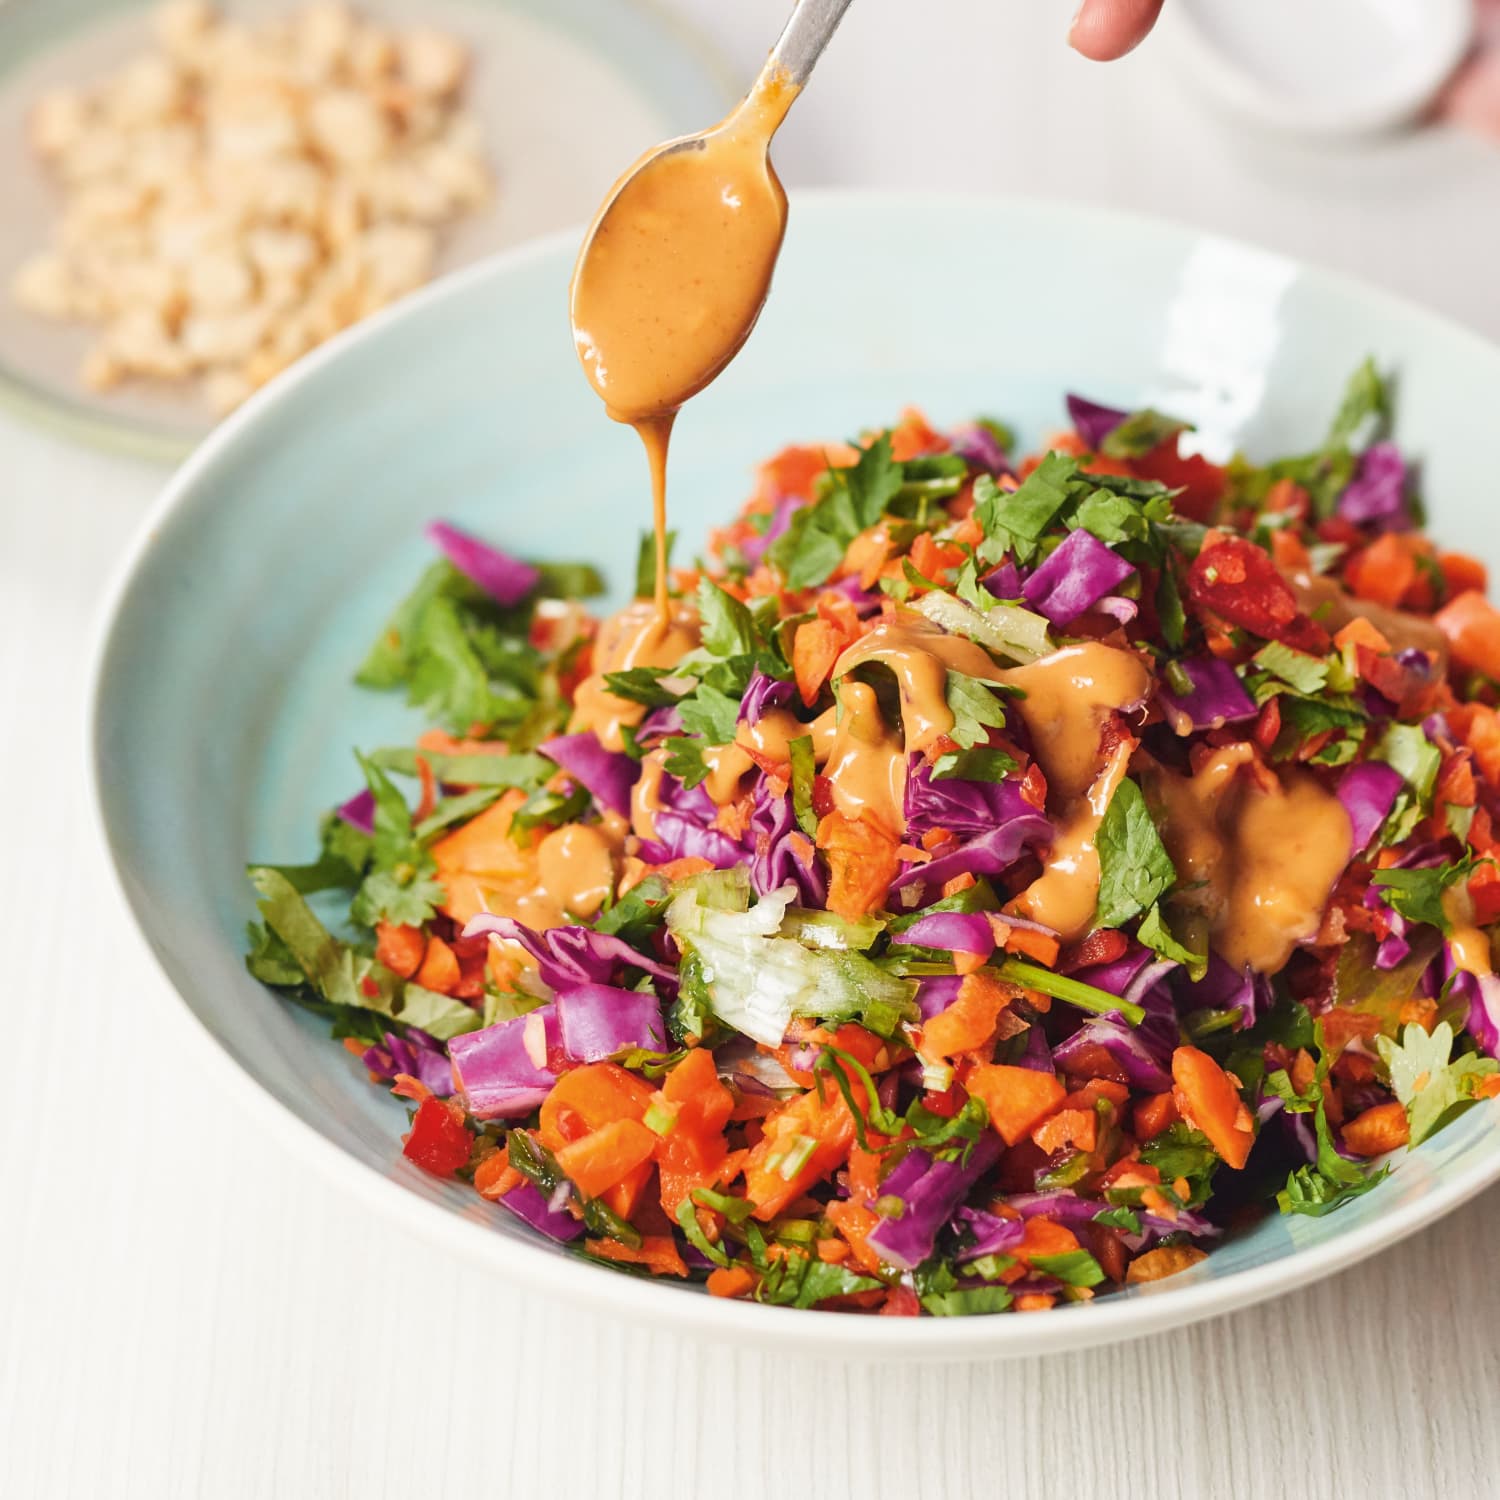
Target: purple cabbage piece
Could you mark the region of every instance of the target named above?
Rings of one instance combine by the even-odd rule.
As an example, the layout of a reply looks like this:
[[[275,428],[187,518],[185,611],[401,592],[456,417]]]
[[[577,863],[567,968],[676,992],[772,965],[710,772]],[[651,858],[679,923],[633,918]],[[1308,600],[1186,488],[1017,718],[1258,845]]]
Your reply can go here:
[[[530,1181],[516,1185],[497,1201],[503,1207],[546,1236],[556,1241],[566,1243],[578,1238],[584,1231],[584,1225],[564,1210],[552,1208],[548,1196],[544,1194]]]
[[[1134,570],[1133,566],[1086,530],[1078,527],[1032,573],[1023,586],[1022,595],[1030,606],[1058,626],[1066,626],[1115,589]]]
[[[1015,1059],[1015,1065],[1037,1071],[1052,1073],[1057,1071],[1048,1039],[1040,1021],[1035,1021],[1027,1029],[1025,1045],[1021,1055]]]
[[[1132,1087],[1155,1093],[1171,1087],[1172,1079],[1169,1067],[1134,1027],[1110,1018],[1100,1018],[1083,1024],[1053,1050],[1055,1067],[1064,1072],[1071,1072],[1074,1064],[1081,1064],[1088,1049],[1097,1046],[1104,1049]]]
[[[1090,1223],[1096,1215],[1110,1205],[1081,1197],[1068,1189],[1006,1196],[1005,1203],[1021,1214],[1023,1219],[1045,1217],[1070,1227]]]
[[[899,935],[902,942],[923,947],[988,956],[993,952],[995,945],[994,931],[984,913],[936,912],[920,918]]]
[[[955,1001],[962,982],[962,975],[944,975],[922,980],[919,984],[916,1001],[922,1020],[927,1022],[944,1010]]]
[[[541,978],[556,991],[580,982],[608,983],[620,965],[638,968],[676,992],[677,976],[675,970],[642,954],[620,938],[579,926],[564,926],[538,932],[511,918],[486,913],[475,916],[464,928],[463,937],[489,936],[518,942],[537,963]]]
[[[653,992],[632,991],[602,984],[582,983],[559,991],[556,1003],[562,1049],[570,1056],[583,1063],[602,1060],[632,1047],[665,1052],[666,1042],[659,1000]]]
[[[1171,1055],[1179,1039],[1176,1012],[1163,982],[1176,965],[1155,958],[1149,949],[1137,946],[1116,961],[1079,970],[1073,977],[1141,1006],[1147,1013],[1141,1024],[1131,1027],[1117,1014],[1086,1020],[1075,1032],[1055,1047],[1052,1058],[1060,1069],[1067,1072],[1070,1063],[1081,1062],[1087,1047],[1097,1045],[1104,1049],[1134,1087],[1157,1092],[1171,1086]]]
[[[857,577],[850,575],[824,586],[825,591],[841,595],[853,605],[857,616],[864,618],[880,611],[885,596],[862,587]]]
[[[1178,664],[1192,683],[1192,691],[1184,695],[1175,694],[1164,681],[1158,682],[1158,696],[1169,723],[1177,734],[1185,735],[1195,730],[1212,729],[1255,717],[1257,709],[1233,667],[1215,657],[1186,659]]]
[[[951,449],[972,466],[996,476],[1012,472],[1008,457],[992,431],[978,423],[970,423],[950,433]]]
[[[639,774],[638,764],[627,754],[605,750],[592,730],[552,738],[538,746],[541,753],[553,761],[592,795],[602,808],[629,816],[631,791]]]
[[[1125,420],[1130,412],[1100,404],[1070,392],[1066,397],[1066,406],[1074,428],[1087,448],[1097,452],[1111,432]]]
[[[968,1262],[988,1255],[1008,1252],[1021,1242],[1025,1232],[1024,1219],[1004,1218],[986,1211],[965,1206],[958,1209],[953,1222],[955,1228],[967,1230],[973,1237],[973,1242],[955,1257],[960,1262]]]
[[[380,1079],[391,1079],[400,1073],[414,1077],[435,1094],[444,1097],[452,1095],[455,1090],[450,1063],[446,1051],[424,1032],[413,1029],[406,1038],[387,1032],[382,1045],[373,1045],[365,1050],[361,1059],[366,1068]]]
[[[432,521],[426,529],[426,535],[445,555],[453,566],[506,607],[515,606],[536,588],[542,578],[537,569],[442,521]]]
[[[766,530],[762,535],[748,537],[739,544],[740,550],[751,570],[758,566],[773,543],[783,535],[791,524],[792,515],[804,502],[792,495],[784,495],[777,501]]]
[[[1414,524],[1407,502],[1407,466],[1395,443],[1386,441],[1372,444],[1359,459],[1354,475],[1340,497],[1336,508],[1340,517],[1355,524],[1371,526],[1380,531],[1407,530]]]
[[[999,1157],[998,1137],[986,1130],[970,1149],[967,1163],[934,1159],[924,1151],[914,1148],[882,1184],[881,1197],[898,1196],[905,1207],[899,1218],[885,1218],[868,1234],[868,1243],[888,1264],[911,1271],[932,1254],[938,1233],[947,1224],[974,1185]],[[914,1181],[907,1182],[904,1168],[916,1157],[923,1169]]]
[[[793,704],[796,692],[794,683],[773,678],[756,669],[752,674],[741,699],[738,721],[753,726],[757,725],[765,712],[772,708],[790,708]]]
[[[1492,974],[1478,975],[1457,968],[1454,964],[1451,945],[1445,944],[1441,967],[1443,981],[1451,981],[1451,994],[1469,1006],[1465,1026],[1487,1056],[1500,1057],[1500,976]]]
[[[361,833],[373,836],[375,804],[373,793],[366,787],[335,809],[338,817]]]
[[[741,845],[720,830],[704,825],[694,818],[663,808],[654,814],[655,838],[641,842],[638,852],[641,858],[650,864],[662,864],[681,858],[690,857],[706,859],[715,869],[731,869],[744,862],[744,851]]]
[[[454,1076],[470,1113],[477,1119],[524,1117],[544,1101],[559,1076],[550,1069],[537,1067],[526,1047],[527,1028],[540,1025],[548,1054],[561,1044],[556,1007],[547,1005],[526,1015],[453,1038],[449,1045]]]
[[[791,882],[796,888],[798,905],[822,908],[827,897],[826,880],[810,842],[800,835],[790,795],[775,796],[765,777],[756,780],[752,813],[746,834],[752,887],[758,896],[764,896]]]
[[[1015,564],[1008,561],[998,566],[983,577],[982,582],[987,591],[997,598],[1003,600],[1016,600],[1023,597],[1023,579]]]
[[[1127,625],[1136,618],[1139,612],[1139,606],[1136,601],[1122,596],[1107,595],[1095,601],[1093,608],[1098,612],[1106,614],[1113,618],[1121,625]]]
[[[660,737],[683,734],[684,728],[679,709],[673,704],[651,710],[636,729],[637,744],[645,747]]]
[[[1387,971],[1398,967],[1410,954],[1410,944],[1404,936],[1392,931],[1378,943],[1374,963],[1376,968]]]
[[[1029,846],[1050,843],[1054,833],[1050,821],[1023,799],[1017,783],[980,784],[955,781],[931,783],[933,797],[939,797],[956,813],[948,799],[970,795],[995,808],[995,821],[973,837],[942,848],[930,861],[909,865],[892,884],[893,892],[918,884],[937,889],[960,873],[989,876],[1000,874]],[[919,799],[927,795],[925,789],[919,789]]]
[[[1247,967],[1237,970],[1218,954],[1210,951],[1206,970],[1202,979],[1193,983],[1184,972],[1176,976],[1174,986],[1179,1007],[1186,1013],[1202,1009],[1225,1011],[1237,1010],[1240,1015],[1239,1029],[1247,1029],[1270,1008],[1272,1001],[1271,985],[1268,979]]]
[[[1351,847],[1355,854],[1364,851],[1387,818],[1404,783],[1402,775],[1390,765],[1376,761],[1367,761],[1349,767],[1341,776],[1336,795],[1348,814],[1351,826]]]
[[[903,802],[907,838],[915,840],[933,828],[942,828],[960,836],[985,833],[1018,817],[1037,814],[1037,810],[1023,797],[1020,780],[1010,779],[998,782],[976,781],[957,778],[931,779],[931,769],[919,755],[910,757]]]

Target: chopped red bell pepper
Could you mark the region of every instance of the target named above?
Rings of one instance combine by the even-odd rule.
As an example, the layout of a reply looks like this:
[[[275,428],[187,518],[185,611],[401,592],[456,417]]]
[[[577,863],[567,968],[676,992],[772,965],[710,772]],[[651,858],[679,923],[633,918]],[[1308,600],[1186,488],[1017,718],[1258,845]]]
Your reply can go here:
[[[464,1125],[462,1108],[455,1102],[441,1100],[434,1096],[422,1100],[413,1118],[411,1128],[404,1138],[403,1154],[428,1172],[440,1177],[449,1177],[469,1162],[474,1137]]]

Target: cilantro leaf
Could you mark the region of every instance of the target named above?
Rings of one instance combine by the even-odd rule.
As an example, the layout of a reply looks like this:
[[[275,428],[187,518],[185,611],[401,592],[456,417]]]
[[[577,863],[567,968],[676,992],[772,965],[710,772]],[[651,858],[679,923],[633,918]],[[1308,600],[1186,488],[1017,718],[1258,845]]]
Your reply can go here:
[[[836,479],[844,484],[851,499],[859,531],[866,529],[878,522],[902,486],[904,475],[903,465],[893,462],[891,434],[885,432],[863,449],[854,466],[833,471]]]
[[[1092,1287],[1105,1280],[1105,1274],[1095,1257],[1086,1250],[1081,1249],[1050,1255],[1031,1256],[1031,1263],[1033,1268],[1069,1286]]]
[[[813,742],[810,736],[804,735],[790,741],[789,748],[791,779],[790,789],[796,820],[803,833],[810,838],[816,837],[818,819],[813,809],[813,783],[816,773]]]
[[[1004,1285],[960,1288],[956,1274],[946,1262],[929,1262],[918,1268],[913,1274],[915,1289],[925,1310],[933,1316],[962,1316],[1003,1312],[1011,1306],[1014,1297]]]
[[[611,694],[619,698],[651,708],[675,706],[684,695],[663,685],[661,679],[674,675],[674,669],[643,666],[605,673],[605,682]]]
[[[1470,874],[1476,862],[1470,854],[1457,863],[1428,868],[1379,870],[1374,873],[1371,883],[1383,890],[1386,903],[1410,921],[1428,924],[1447,934],[1452,927],[1443,905],[1443,897],[1448,890]]]
[[[1159,903],[1151,906],[1137,929],[1137,937],[1139,941],[1156,952],[1161,958],[1171,960],[1183,965],[1194,982],[1200,981],[1207,972],[1208,952],[1195,952],[1177,941],[1165,921]]]
[[[1280,642],[1272,641],[1263,646],[1253,657],[1254,662],[1263,669],[1301,693],[1311,695],[1320,693],[1328,683],[1329,666],[1327,661],[1290,648]]]
[[[1176,883],[1177,872],[1163,845],[1139,787],[1126,777],[1115,791],[1099,827],[1096,842],[1100,866],[1100,877],[1096,921],[1100,927],[1116,927],[1154,905]]]
[[[414,868],[408,873],[398,869],[376,869],[366,876],[351,906],[351,916],[357,922],[370,927],[384,921],[396,925],[419,926],[432,916],[436,907],[446,899],[446,890],[434,874]]]
[[[1164,1184],[1172,1184],[1179,1178],[1187,1179],[1189,1192],[1184,1206],[1197,1206],[1208,1199],[1211,1179],[1220,1159],[1206,1136],[1180,1121],[1154,1137],[1141,1148],[1140,1162],[1156,1167]],[[1113,1189],[1106,1193],[1112,1203],[1139,1202],[1140,1189],[1127,1189],[1118,1197]]]
[[[769,1262],[755,1294],[756,1300],[772,1305],[809,1308],[832,1297],[879,1289],[883,1283],[871,1277],[860,1275],[839,1264],[826,1262],[801,1253],[787,1253]]]
[[[639,599],[654,597],[656,583],[656,549],[654,532],[643,532],[640,539],[635,582],[635,597]],[[677,538],[676,530],[667,530],[665,537],[665,551],[669,566],[672,552]]]
[[[703,759],[701,743],[698,739],[686,736],[672,736],[663,740],[662,747],[666,752],[664,768],[667,773],[679,779],[687,790],[699,785],[708,776],[708,768]]]
[[[351,906],[352,919],[370,927],[383,920],[398,925],[422,925],[446,895],[436,876],[436,864],[415,836],[410,810],[403,796],[376,762],[356,752],[374,801],[372,863]]]
[[[1500,1062],[1471,1052],[1449,1061],[1454,1041],[1453,1027],[1443,1020],[1428,1034],[1419,1024],[1407,1023],[1399,1042],[1381,1034],[1375,1041],[1397,1098],[1407,1110],[1410,1127],[1410,1146],[1415,1147],[1475,1101],[1473,1088],[1478,1079],[1500,1071]]]
[[[981,475],[974,485],[975,515],[986,534],[977,552],[983,563],[997,563],[1009,552],[1014,552],[1021,561],[1028,561],[1049,524],[1069,500],[1079,472],[1077,460],[1063,453],[1050,452],[1014,492],[1001,489],[990,475]]]
[[[1129,415],[1105,436],[1100,448],[1102,455],[1117,458],[1130,458],[1143,456],[1184,430],[1192,430],[1192,424],[1165,415],[1147,407]]]
[[[1139,1217],[1134,1210],[1124,1207],[1116,1207],[1104,1210],[1094,1215],[1093,1222],[1129,1234],[1140,1234],[1142,1229]]]
[[[1361,446],[1382,434],[1389,423],[1390,413],[1389,392],[1372,359],[1367,357],[1351,375],[1325,441],[1325,449],[1332,450]]]
[[[933,764],[930,773],[930,780],[956,779],[999,783],[1018,768],[1018,762],[1005,751],[986,746],[977,746],[973,748],[941,755]]]
[[[1339,1181],[1325,1175],[1313,1164],[1305,1164],[1289,1174],[1286,1185],[1277,1195],[1277,1203],[1282,1213],[1321,1217],[1377,1186],[1387,1173],[1388,1169],[1367,1176],[1362,1174],[1349,1181]]]
[[[684,728],[689,734],[701,736],[704,743],[711,746],[726,745],[734,740],[738,724],[739,702],[704,682],[691,697],[683,699],[678,707]]]
[[[988,738],[987,728],[1004,728],[1005,712],[1002,702],[985,682],[949,668],[946,681],[946,702],[954,717],[954,725],[949,731],[950,738],[963,749],[971,749]]]
[[[702,628],[702,646],[712,655],[726,657],[751,654],[760,646],[760,638],[749,609],[706,576],[701,580],[698,593],[698,607]]]

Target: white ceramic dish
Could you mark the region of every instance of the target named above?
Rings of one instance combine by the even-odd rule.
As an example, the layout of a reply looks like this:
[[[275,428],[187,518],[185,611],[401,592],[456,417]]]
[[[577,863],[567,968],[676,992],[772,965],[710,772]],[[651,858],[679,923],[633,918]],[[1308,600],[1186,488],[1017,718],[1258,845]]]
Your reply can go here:
[[[404,1112],[315,1024],[253,983],[241,967],[243,925],[252,908],[242,862],[310,856],[316,814],[350,789],[352,744],[388,743],[414,731],[410,711],[350,685],[352,666],[426,556],[420,526],[438,512],[533,556],[589,556],[621,581],[648,511],[643,463],[632,433],[607,423],[576,367],[563,310],[576,237],[569,233],[502,256],[443,282],[307,358],[216,431],[166,488],[113,589],[92,690],[95,797],[125,896],[162,969],[194,1017],[227,1094],[360,1203],[511,1279],[576,1303],[737,1344],[860,1356],[975,1357],[1065,1350],[1156,1332],[1278,1295],[1347,1266],[1430,1222],[1500,1176],[1500,1105],[1484,1104],[1398,1163],[1388,1182],[1324,1219],[1270,1217],[1179,1278],[1040,1315],[944,1320],[861,1318],[736,1304],[620,1275],[560,1252],[463,1187],[424,1176],[398,1154]],[[1494,480],[1485,437],[1500,399],[1500,350],[1406,303],[1239,244],[1087,208],[965,197],[818,195],[794,199],[786,252],[769,308],[741,358],[679,421],[673,460],[673,522],[691,540],[737,504],[754,461],[790,439],[845,435],[920,402],[939,423],[986,411],[1012,419],[1030,441],[1060,422],[1065,387],[1122,405],[1149,401],[1197,420],[1207,447],[1263,452],[1316,442],[1347,371],[1368,352],[1400,377],[1399,440],[1422,459],[1433,525],[1448,542],[1500,563],[1489,513]]]

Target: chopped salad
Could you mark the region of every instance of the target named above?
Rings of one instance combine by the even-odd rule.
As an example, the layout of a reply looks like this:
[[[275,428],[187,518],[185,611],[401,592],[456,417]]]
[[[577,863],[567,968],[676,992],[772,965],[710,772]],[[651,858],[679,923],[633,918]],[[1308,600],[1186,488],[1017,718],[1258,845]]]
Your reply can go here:
[[[1485,599],[1485,568],[1423,534],[1415,470],[1388,437],[1388,392],[1369,363],[1356,373],[1319,449],[1270,462],[1209,463],[1178,420],[1067,397],[1069,426],[1028,458],[997,421],[940,433],[915,412],[855,443],[788,448],[760,468],[752,496],[694,566],[672,569],[668,616],[653,607],[654,548],[644,539],[633,606],[601,623],[581,603],[603,587],[591,566],[525,562],[443,522],[428,529],[438,555],[374,642],[357,681],[405,696],[430,722],[414,743],[357,753],[363,786],[324,818],[313,864],[252,866],[251,974],[324,1017],[373,1081],[408,1102],[404,1155],[595,1262],[775,1305],[912,1317],[1041,1310],[1186,1271],[1259,1215],[1328,1215],[1383,1179],[1386,1160],[1500,1087],[1500,987],[1489,958],[1500,907],[1500,614]]]

